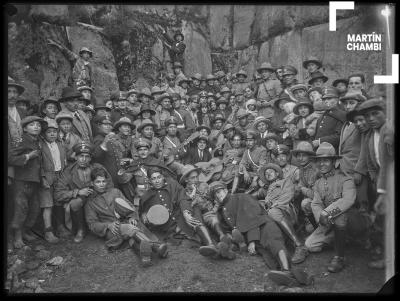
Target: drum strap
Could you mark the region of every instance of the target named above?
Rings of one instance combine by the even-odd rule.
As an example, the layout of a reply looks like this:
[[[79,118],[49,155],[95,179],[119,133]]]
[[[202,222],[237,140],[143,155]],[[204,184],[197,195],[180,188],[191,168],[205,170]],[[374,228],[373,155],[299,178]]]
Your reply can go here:
[[[177,145],[171,141],[168,137],[169,136],[165,136],[165,140],[166,138],[173,146],[173,147],[177,148]]]

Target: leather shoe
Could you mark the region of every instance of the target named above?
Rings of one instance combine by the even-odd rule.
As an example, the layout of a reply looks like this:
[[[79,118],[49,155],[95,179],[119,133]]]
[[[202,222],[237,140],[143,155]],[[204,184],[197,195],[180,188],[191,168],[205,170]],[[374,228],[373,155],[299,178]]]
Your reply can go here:
[[[211,257],[217,255],[218,253],[218,252],[217,248],[213,245],[209,245],[205,246],[201,246],[199,249],[199,253],[203,256],[207,257]]]
[[[152,265],[151,256],[152,251],[151,244],[150,242],[143,240],[140,243],[139,252],[142,266],[145,267],[151,266]]]
[[[76,236],[74,237],[74,241],[75,243],[79,243],[83,241],[84,235],[84,231],[82,230],[78,230]]]
[[[306,258],[308,254],[308,251],[306,247],[304,246],[298,246],[300,247],[296,247],[295,252],[291,260],[292,263],[297,264],[303,262]]]
[[[268,277],[275,283],[280,286],[298,286],[299,284],[297,280],[295,279],[290,271],[281,271],[273,270],[268,273]]]
[[[329,272],[335,273],[336,272],[340,272],[344,267],[345,266],[344,261],[344,257],[334,256],[331,261],[327,268]]]

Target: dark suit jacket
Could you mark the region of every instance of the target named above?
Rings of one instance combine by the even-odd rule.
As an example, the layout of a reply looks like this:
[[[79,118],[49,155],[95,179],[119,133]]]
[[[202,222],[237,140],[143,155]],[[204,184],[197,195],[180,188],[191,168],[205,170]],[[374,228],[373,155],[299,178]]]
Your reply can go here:
[[[90,142],[93,142],[93,135],[92,130],[91,123],[89,119],[85,113],[81,110],[79,110],[77,111],[87,126],[90,140]],[[72,125],[73,125],[72,130],[75,133],[82,139],[84,131],[81,124],[77,119],[74,115]],[[61,111],[69,114],[73,114],[74,113],[68,110],[63,110]]]
[[[207,162],[211,160],[212,158],[212,156],[207,147],[206,148],[203,152],[203,159],[200,159],[197,146],[193,145],[195,146],[190,147],[183,158],[183,160],[182,160],[184,164],[195,164],[199,162]]]
[[[379,151],[379,160],[381,164],[378,176],[377,183],[377,189],[387,190],[386,186],[387,184],[387,174],[388,170],[394,170],[389,168],[394,162],[394,132],[392,127],[391,127],[386,123],[380,128],[380,139],[378,147]]]
[[[343,156],[339,161],[340,168],[343,172],[351,174],[353,173],[359,158],[361,149],[361,134],[354,124],[350,124],[348,129],[346,133],[344,133],[344,128],[350,123],[346,122],[341,129],[339,146],[338,151],[339,155]]]
[[[345,112],[342,111],[336,108],[332,108],[334,109],[327,110],[317,121],[315,139],[316,140],[320,139],[320,142],[327,142],[331,144],[335,147],[336,153],[339,147],[340,135],[341,131],[344,121],[345,123],[346,117]]]
[[[47,144],[44,140],[41,140],[40,143],[42,149],[41,172],[41,176],[45,178],[47,181],[49,185],[53,185],[54,181],[55,181],[56,177],[54,169],[55,169],[51,154],[51,152]],[[56,142],[58,146],[60,153],[61,169],[62,171],[65,167],[67,162],[66,159],[66,152],[65,148],[61,142]]]

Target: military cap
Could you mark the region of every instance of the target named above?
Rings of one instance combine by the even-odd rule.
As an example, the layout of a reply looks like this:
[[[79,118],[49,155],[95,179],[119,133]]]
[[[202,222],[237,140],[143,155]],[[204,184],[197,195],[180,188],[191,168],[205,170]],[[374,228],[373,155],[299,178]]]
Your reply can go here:
[[[220,79],[226,76],[225,72],[221,70],[215,73],[215,77],[218,79]]]
[[[80,86],[76,89],[80,92],[84,90],[88,90],[92,92],[93,93],[94,91],[92,87],[84,85],[85,86]]]
[[[322,96],[323,92],[323,91],[321,87],[314,87],[310,88],[307,92],[308,96],[309,94],[310,96],[311,92],[316,91],[320,93]]]
[[[156,115],[156,111],[152,109],[149,105],[144,104],[144,105],[141,106],[139,114],[141,114],[146,111],[149,111],[153,116]]]
[[[263,116],[259,116],[255,118],[253,125],[254,128],[257,128],[258,124],[262,122],[264,122],[267,126],[272,124],[270,120]]]
[[[340,83],[344,83],[347,87],[348,83],[348,79],[344,78],[341,78],[334,80],[332,84],[333,87],[338,87],[336,86]]]
[[[235,128],[231,123],[227,123],[223,129],[222,133],[225,134],[228,130],[232,129],[235,130]]]
[[[92,144],[89,143],[85,141],[83,141],[77,144],[73,147],[73,153],[74,151],[76,155],[78,155],[82,153],[87,153],[91,155],[93,154],[93,148]]]
[[[153,86],[151,89],[151,95],[154,96],[162,94],[165,91],[161,90],[161,88],[157,86]]]
[[[308,89],[307,85],[303,84],[299,83],[301,84],[296,84],[288,88],[289,91],[293,93],[294,91],[299,90],[304,90],[306,93]]]
[[[363,96],[361,92],[355,91],[351,91],[350,89],[344,96],[339,98],[341,102],[347,100],[355,100],[359,102],[363,102],[367,100],[366,97]]]
[[[191,173],[195,171],[199,173],[201,172],[201,168],[199,168],[189,164],[186,164],[182,169],[182,175],[179,181],[179,183],[183,186],[186,179],[190,174]]]
[[[178,121],[176,117],[172,116],[170,116],[165,122],[165,126],[168,127],[172,124],[178,125]]]
[[[276,71],[275,70],[269,62],[263,62],[257,70],[257,72],[261,73],[263,69],[264,70],[268,70],[272,72]]]
[[[258,135],[258,132],[252,129],[248,129],[246,132],[246,139],[256,139]]]
[[[173,100],[171,96],[169,95],[171,94],[165,93],[161,94],[158,98],[157,101],[160,102],[165,99],[167,98],[168,99],[172,102]]]
[[[94,106],[90,104],[88,105],[83,108],[83,109],[84,112],[91,111],[94,115],[95,111],[93,107]]]
[[[313,151],[313,147],[311,143],[307,141],[300,141],[297,145],[295,150],[292,151],[292,153],[295,157],[296,156],[300,153],[304,153],[308,154],[312,156],[315,156],[315,152]]]
[[[199,131],[203,129],[206,129],[208,133],[209,136],[211,132],[211,129],[205,125],[204,124],[199,126],[196,128],[196,131]]]
[[[202,80],[202,75],[200,73],[196,73],[190,78],[195,79],[196,79],[200,81]]]
[[[299,115],[299,107],[302,106],[307,106],[309,109],[310,114],[313,113],[314,110],[313,105],[310,101],[300,101],[302,102],[298,102],[293,109],[293,113],[296,113],[294,114]]]
[[[378,99],[374,98],[367,100],[360,105],[359,108],[360,113],[365,114],[368,110],[375,109],[385,111],[385,103],[382,101]]]
[[[182,83],[185,82],[189,83],[191,81],[189,79],[184,76],[180,78],[178,82],[178,84],[180,87]]]
[[[73,119],[73,115],[70,113],[63,111],[59,112],[56,116],[55,119],[57,123],[61,123],[59,122],[63,119],[69,119],[72,123]]]
[[[216,95],[215,96],[212,92],[208,92],[207,94],[207,98],[211,97],[215,100],[217,98]]]
[[[217,102],[218,106],[220,104],[229,104],[229,102],[226,98],[221,96],[221,97],[218,98]]]
[[[240,108],[236,114],[237,119],[239,119],[247,117],[250,114],[247,111],[241,108]]]
[[[284,66],[283,67],[283,71],[282,76],[289,75],[297,75],[298,72],[296,68],[290,65],[286,65]]]
[[[97,124],[111,124],[112,126],[112,122],[109,116],[107,115],[105,115],[100,116],[96,116],[93,120],[94,123]]]
[[[213,121],[214,124],[217,120],[221,120],[223,122],[226,120],[222,114],[217,113],[214,118]]]
[[[83,52],[88,52],[91,58],[92,56],[93,58],[93,52],[86,47],[82,47],[79,52],[79,54],[81,57]]]
[[[268,133],[265,137],[264,139],[267,140],[272,139],[279,143],[280,141],[280,140],[279,136],[274,133]]]
[[[241,75],[247,78],[248,77],[246,72],[242,69],[240,70],[236,73],[236,77],[237,77]]]
[[[148,147],[146,148],[151,149],[152,145],[152,144],[148,139],[144,138],[138,138],[138,139],[134,141],[134,146],[137,150],[138,149],[142,147]]]
[[[109,112],[111,112],[111,108],[108,107],[104,105],[103,106],[102,105],[94,107],[94,109],[95,111],[100,110],[105,110]]]
[[[261,180],[264,184],[268,183],[268,181],[265,176],[265,172],[267,169],[271,169],[275,170],[278,174],[278,178],[283,178],[283,172],[280,166],[276,164],[272,163],[268,163],[267,165],[261,166],[258,172],[258,174]]]
[[[149,88],[143,88],[139,94],[138,97],[140,98],[142,96],[146,96],[152,99],[154,99],[154,97],[153,97]]]
[[[323,79],[324,83],[328,81],[328,77],[323,74],[322,72],[318,71],[311,73],[311,78],[308,82],[311,86],[312,84],[315,80],[320,78]]]
[[[200,142],[198,141],[203,141],[208,144],[209,140],[207,136],[199,136],[193,141],[196,143]]]
[[[231,90],[227,87],[225,86],[221,88],[220,93],[224,93],[227,92],[231,93]]]
[[[220,181],[216,181],[214,182],[209,185],[210,192],[213,198],[215,194],[218,190],[223,189],[227,189],[226,183],[225,185],[224,183]]]
[[[19,94],[20,95],[25,91],[25,87],[18,83],[13,79],[10,77],[8,77],[8,86],[11,86],[16,87]]]
[[[307,58],[306,59],[303,63],[303,67],[306,68],[309,63],[315,63],[318,67],[319,68],[323,67],[322,66],[322,62],[319,59],[314,56],[311,56]]]
[[[128,117],[122,117],[117,121],[115,122],[113,127],[115,130],[119,128],[121,125],[126,124],[130,126],[132,130],[136,128],[136,127]]]
[[[82,98],[82,94],[78,91],[73,88],[68,86],[68,87],[63,88],[61,95],[61,97],[59,100],[59,102],[63,102],[69,99],[80,98]]]
[[[174,35],[174,39],[176,39],[176,38],[179,34],[182,38],[182,42],[184,40],[184,36],[181,31],[177,30],[179,31],[176,31]],[[179,62],[175,62],[175,63],[179,63],[181,66],[182,68],[182,66]]]
[[[201,91],[198,93],[199,97],[207,97],[207,92],[203,90],[204,91]]]
[[[335,159],[343,157],[341,156],[336,155],[336,153],[335,149],[332,144],[331,144],[327,142],[322,142],[319,146],[314,157],[314,158],[318,159],[319,158],[333,158]]]
[[[324,87],[322,91],[322,99],[327,98],[334,97],[339,98],[339,93],[337,89],[333,87]]]
[[[206,77],[206,81],[211,80],[215,80],[216,79],[213,74],[208,74]]]
[[[48,122],[43,119],[37,116],[31,115],[26,117],[21,120],[21,127],[23,128],[28,124],[35,121],[39,121],[41,124],[42,128],[46,126],[47,123]]]
[[[276,149],[276,153],[279,154],[290,154],[290,150],[288,146],[283,144],[278,144]]]
[[[235,93],[235,97],[240,95],[244,95],[243,91],[241,88],[240,90],[236,90]]]
[[[138,94],[138,91],[136,89],[132,88],[127,92],[127,97],[128,97],[132,94]]]
[[[141,132],[146,126],[152,126],[154,131],[157,127],[157,125],[156,124],[151,121],[153,120],[148,119],[144,119],[140,125],[138,126],[137,131]]]

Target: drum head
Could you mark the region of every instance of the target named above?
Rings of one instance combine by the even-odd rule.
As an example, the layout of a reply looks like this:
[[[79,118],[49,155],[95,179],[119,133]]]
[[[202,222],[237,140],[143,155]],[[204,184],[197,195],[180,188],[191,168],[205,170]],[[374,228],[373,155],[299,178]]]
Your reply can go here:
[[[169,219],[169,213],[167,209],[162,205],[153,205],[148,211],[146,215],[149,222],[154,225],[162,225],[166,223]]]

